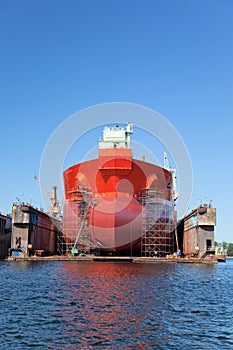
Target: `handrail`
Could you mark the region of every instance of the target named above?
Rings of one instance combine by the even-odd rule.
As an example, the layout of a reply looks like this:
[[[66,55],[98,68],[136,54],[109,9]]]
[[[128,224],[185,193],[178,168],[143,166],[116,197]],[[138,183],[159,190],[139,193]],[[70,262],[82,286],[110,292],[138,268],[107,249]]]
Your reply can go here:
[[[215,251],[215,246],[210,246],[212,247],[208,247],[207,246],[206,251]]]

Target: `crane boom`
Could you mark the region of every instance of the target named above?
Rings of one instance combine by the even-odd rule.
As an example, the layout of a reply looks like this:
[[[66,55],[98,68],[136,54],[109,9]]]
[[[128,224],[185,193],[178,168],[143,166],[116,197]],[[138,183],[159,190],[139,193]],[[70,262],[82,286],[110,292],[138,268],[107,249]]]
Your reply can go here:
[[[44,191],[47,195],[50,199],[51,197],[51,193],[47,188],[39,179],[35,174],[34,178],[36,181]]]

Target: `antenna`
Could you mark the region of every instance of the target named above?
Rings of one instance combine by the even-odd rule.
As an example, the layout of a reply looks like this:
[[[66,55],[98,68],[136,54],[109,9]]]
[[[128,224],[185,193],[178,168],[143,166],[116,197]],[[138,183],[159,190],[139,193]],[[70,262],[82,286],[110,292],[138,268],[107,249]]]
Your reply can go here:
[[[17,203],[17,204],[21,204],[21,199],[24,195],[24,193],[21,194],[16,197]]]

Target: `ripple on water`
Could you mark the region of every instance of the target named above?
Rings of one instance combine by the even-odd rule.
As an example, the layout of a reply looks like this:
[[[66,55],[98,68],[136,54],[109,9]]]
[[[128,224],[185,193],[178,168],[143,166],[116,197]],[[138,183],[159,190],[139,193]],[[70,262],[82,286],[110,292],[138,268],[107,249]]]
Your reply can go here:
[[[0,331],[1,339],[0,349],[28,349],[34,347],[41,349],[176,349],[220,349],[233,348],[233,329],[232,322],[233,306],[232,302],[233,292],[233,261],[229,260],[226,264],[219,264],[215,266],[159,264],[154,265],[121,263],[33,262],[0,262],[0,281],[1,285],[0,306],[1,327]]]

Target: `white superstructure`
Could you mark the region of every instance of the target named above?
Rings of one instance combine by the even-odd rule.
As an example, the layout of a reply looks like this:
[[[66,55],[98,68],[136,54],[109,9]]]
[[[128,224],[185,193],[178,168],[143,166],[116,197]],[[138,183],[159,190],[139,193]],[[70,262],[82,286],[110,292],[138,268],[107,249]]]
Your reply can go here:
[[[130,148],[130,135],[133,134],[133,125],[132,123],[128,123],[125,129],[117,125],[111,128],[107,127],[104,128],[103,133],[103,137],[99,142],[99,147],[100,149],[113,148]]]

